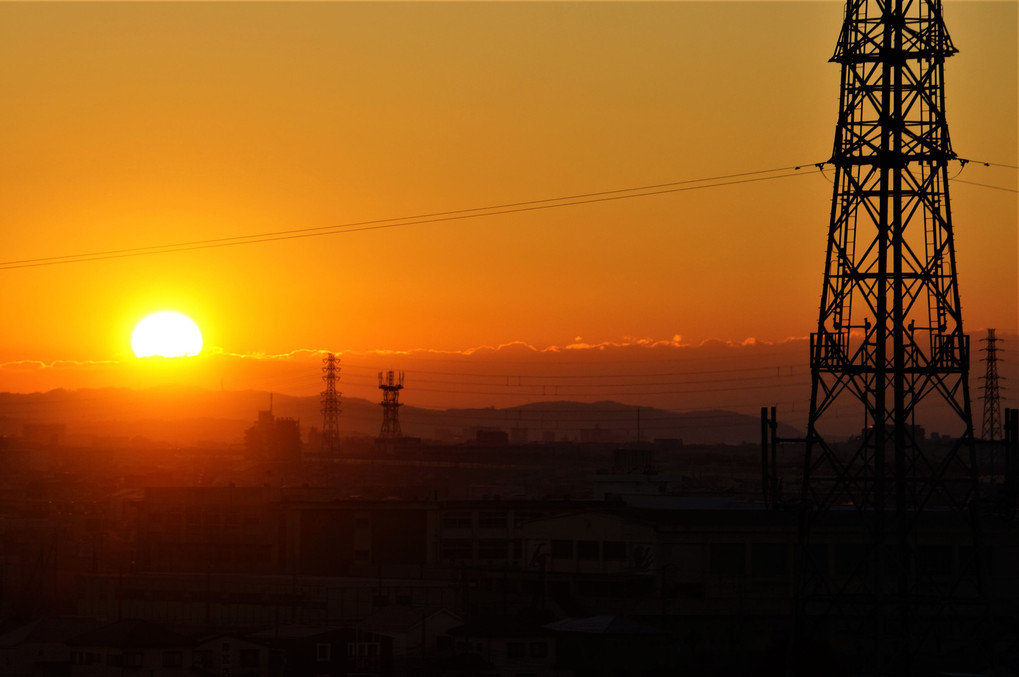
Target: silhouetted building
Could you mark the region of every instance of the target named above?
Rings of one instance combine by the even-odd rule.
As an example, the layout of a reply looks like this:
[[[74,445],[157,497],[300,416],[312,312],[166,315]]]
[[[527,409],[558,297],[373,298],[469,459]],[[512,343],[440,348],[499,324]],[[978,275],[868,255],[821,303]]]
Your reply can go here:
[[[580,431],[580,439],[581,443],[589,444],[612,443],[616,441],[616,435],[613,431],[603,428],[596,424],[593,428],[582,428]]]
[[[484,446],[503,447],[508,445],[509,441],[509,436],[506,431],[499,429],[478,429],[475,433],[475,443]]]
[[[251,457],[259,460],[282,461],[295,461],[301,458],[301,444],[299,419],[274,416],[271,410],[259,411],[255,424],[245,432],[245,447]]]
[[[31,446],[58,446],[62,445],[66,437],[66,426],[63,424],[49,423],[26,423],[23,427],[23,440],[26,445]]]

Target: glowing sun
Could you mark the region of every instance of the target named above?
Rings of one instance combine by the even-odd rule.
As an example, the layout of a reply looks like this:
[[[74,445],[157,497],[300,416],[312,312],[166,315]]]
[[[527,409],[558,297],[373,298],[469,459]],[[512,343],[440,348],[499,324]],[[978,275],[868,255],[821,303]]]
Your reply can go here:
[[[136,326],[132,334],[131,344],[134,353],[138,358],[151,356],[180,357],[200,354],[203,343],[201,332],[195,322],[180,313],[166,311],[150,315],[142,319]]]

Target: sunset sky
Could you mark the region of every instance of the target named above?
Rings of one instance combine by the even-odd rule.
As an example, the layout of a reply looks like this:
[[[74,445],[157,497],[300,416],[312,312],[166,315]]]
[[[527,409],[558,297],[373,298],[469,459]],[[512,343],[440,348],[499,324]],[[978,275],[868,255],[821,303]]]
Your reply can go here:
[[[25,392],[60,387],[147,385],[175,378],[204,387],[253,388],[308,394],[319,391],[316,350],[337,351],[349,366],[343,390],[369,389],[377,368],[430,369],[434,405],[450,404],[458,372],[487,373],[481,346],[515,345],[492,372],[497,378],[556,371],[542,355],[591,350],[581,371],[634,377],[712,369],[733,359],[694,350],[703,344],[796,346],[816,325],[833,172],[809,166],[829,158],[838,106],[839,67],[829,62],[840,26],[843,2],[309,3],[0,3],[0,278],[4,294],[0,357],[0,390]],[[946,63],[947,112],[954,149],[962,158],[1011,165],[1017,163],[1017,2],[945,1],[946,23],[960,53]],[[1016,170],[971,163],[950,185],[966,330],[1019,334]],[[326,227],[799,166],[805,168],[786,178],[549,209],[171,253],[24,267],[28,260]],[[204,333],[206,353],[185,367],[138,367],[130,349],[131,329],[143,316],[170,309],[193,317]],[[248,368],[269,355],[293,355],[305,355],[300,372]],[[763,369],[806,363],[806,352],[784,349],[756,363]]]

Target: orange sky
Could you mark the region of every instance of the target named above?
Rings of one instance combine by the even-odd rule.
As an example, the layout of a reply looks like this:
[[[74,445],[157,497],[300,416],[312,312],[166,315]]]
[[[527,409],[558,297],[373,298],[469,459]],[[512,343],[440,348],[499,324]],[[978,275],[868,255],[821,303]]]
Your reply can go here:
[[[0,260],[11,261],[340,224],[577,194],[811,163],[829,157],[837,111],[839,68],[828,62],[840,25],[843,3],[834,2],[510,3],[0,3]],[[808,168],[802,176],[767,182],[459,221],[197,251],[52,266],[0,269],[5,294],[0,350],[0,390],[28,391],[62,385],[145,385],[166,375],[128,375],[130,329],[143,315],[168,308],[190,315],[204,329],[206,345],[233,356],[326,349],[353,356],[388,350],[461,351],[519,341],[537,347],[626,342],[628,337],[695,345],[707,340],[780,342],[815,328],[831,193],[830,176]],[[947,1],[944,15],[960,53],[947,62],[948,115],[954,147],[961,157],[1017,165],[1017,4]],[[951,186],[966,329],[1017,333],[1017,214],[1015,194],[956,182]],[[969,165],[959,179],[1016,188],[1016,171]],[[194,381],[217,388],[222,377],[207,369]],[[121,367],[77,372],[73,365],[95,361]],[[290,390],[316,391],[315,376]]]

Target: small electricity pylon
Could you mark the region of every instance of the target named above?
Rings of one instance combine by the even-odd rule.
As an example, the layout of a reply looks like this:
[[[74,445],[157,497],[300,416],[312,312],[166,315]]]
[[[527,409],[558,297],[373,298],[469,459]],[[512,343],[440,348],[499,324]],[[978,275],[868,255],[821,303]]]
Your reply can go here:
[[[1000,340],[995,335],[995,328],[987,329],[987,337],[981,341],[987,344],[981,351],[985,353],[984,361],[986,365],[985,375],[980,379],[984,381],[983,400],[983,405],[982,441],[995,441],[1003,439],[1003,433],[1000,403],[1000,389],[997,365],[998,359],[997,353],[998,351],[997,344]]]
[[[340,368],[339,364],[340,360],[332,353],[328,353],[327,357],[323,358],[322,378],[326,384],[326,388],[321,394],[321,412],[323,416],[322,447],[322,452],[329,455],[337,453],[339,446],[339,438],[338,421],[340,413],[340,394],[337,390],[337,383],[339,379]]]
[[[958,629],[970,627],[983,610],[975,510],[978,486],[969,386],[969,338],[963,330],[948,187],[948,164],[954,160],[945,114],[944,61],[957,52],[944,25],[940,0],[847,0],[842,29],[832,61],[841,66],[840,108],[831,159],[835,174],[818,326],[810,341],[812,385],[801,495],[801,518],[796,577],[796,638],[851,642],[859,672],[876,676],[916,674],[919,657],[968,648]],[[859,413],[859,433],[845,443],[835,441],[836,417],[852,407]],[[938,420],[953,437],[928,437],[918,420]],[[851,555],[830,540],[847,527],[856,539]]]
[[[379,387],[383,392],[383,399],[381,403],[383,410],[383,420],[379,436],[380,440],[389,441],[403,437],[399,421],[398,412],[400,406],[399,399],[399,391],[403,388],[404,372],[396,372],[390,370],[386,372],[379,372]]]

